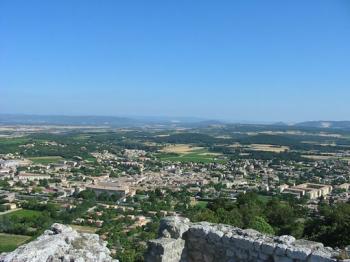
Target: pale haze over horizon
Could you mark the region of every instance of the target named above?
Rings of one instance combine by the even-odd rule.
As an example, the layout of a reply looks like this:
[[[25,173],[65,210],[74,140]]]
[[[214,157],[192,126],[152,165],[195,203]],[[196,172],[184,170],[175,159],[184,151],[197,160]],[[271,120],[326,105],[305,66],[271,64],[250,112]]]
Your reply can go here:
[[[234,1],[157,1],[67,0],[43,1],[5,0],[0,2],[0,114],[81,115],[195,117],[236,121],[277,121],[296,122],[310,120],[350,120],[350,1],[342,0]]]

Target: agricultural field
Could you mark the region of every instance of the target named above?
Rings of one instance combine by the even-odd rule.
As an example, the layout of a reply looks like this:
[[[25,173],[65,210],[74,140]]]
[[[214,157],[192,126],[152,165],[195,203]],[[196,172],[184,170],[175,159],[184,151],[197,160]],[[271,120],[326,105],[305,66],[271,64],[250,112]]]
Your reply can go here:
[[[201,150],[205,148],[201,147],[192,146],[187,144],[186,144],[177,144],[173,145],[168,145],[161,150],[161,152],[169,153],[184,154],[190,153],[197,150]]]
[[[336,158],[335,156],[329,155],[302,155],[302,157],[313,160],[327,160]]]
[[[224,160],[216,158],[221,155],[217,153],[209,152],[205,147],[197,147],[189,145],[181,144],[174,145],[169,145],[162,149],[160,153],[156,155],[163,161],[184,162],[200,162],[204,163],[217,162],[223,162]]]
[[[8,252],[12,251],[32,238],[30,236],[10,234],[0,233],[0,253],[4,252]]]
[[[284,152],[289,150],[289,147],[285,146],[279,146],[267,144],[252,144],[248,146],[251,150],[258,151],[270,152],[279,153]]]

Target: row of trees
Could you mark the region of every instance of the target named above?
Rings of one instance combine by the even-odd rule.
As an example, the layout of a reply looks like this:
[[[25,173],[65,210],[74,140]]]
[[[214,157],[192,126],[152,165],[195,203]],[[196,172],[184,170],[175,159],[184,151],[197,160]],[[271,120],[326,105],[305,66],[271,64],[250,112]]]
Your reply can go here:
[[[271,199],[269,202],[263,199],[254,193],[247,193],[239,196],[236,202],[224,199],[218,199],[212,202],[211,201],[205,209],[197,206],[188,210],[187,215],[194,221],[207,221],[215,223],[221,223],[233,225],[242,228],[252,228],[264,233],[271,234],[276,234],[280,235],[285,234],[291,234],[301,238],[303,230],[303,224],[298,220],[305,216],[305,210],[296,204],[286,201],[280,201],[277,199]]]
[[[297,238],[303,238],[321,242],[328,246],[337,247],[344,247],[350,244],[350,203],[333,204],[335,205],[322,204],[318,213],[311,214],[300,203],[293,199],[281,200],[275,197],[268,201],[264,200],[258,195],[254,193],[248,193],[239,196],[236,202],[223,199],[218,199],[208,204],[205,208],[197,206],[187,210],[186,215],[193,221],[208,221],[214,223],[221,223],[228,224],[242,228],[251,228],[267,234],[284,235],[286,234],[295,236]]]

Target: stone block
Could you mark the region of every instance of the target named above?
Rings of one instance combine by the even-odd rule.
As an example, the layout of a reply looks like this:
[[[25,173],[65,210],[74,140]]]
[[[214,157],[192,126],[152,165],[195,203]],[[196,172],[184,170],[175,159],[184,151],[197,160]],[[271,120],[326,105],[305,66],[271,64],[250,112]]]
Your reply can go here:
[[[273,242],[263,242],[261,246],[261,251],[266,254],[270,255],[274,254],[274,251],[276,247],[276,244]]]
[[[287,256],[293,259],[304,260],[306,260],[311,253],[311,249],[307,248],[295,247],[289,247],[286,251]]]

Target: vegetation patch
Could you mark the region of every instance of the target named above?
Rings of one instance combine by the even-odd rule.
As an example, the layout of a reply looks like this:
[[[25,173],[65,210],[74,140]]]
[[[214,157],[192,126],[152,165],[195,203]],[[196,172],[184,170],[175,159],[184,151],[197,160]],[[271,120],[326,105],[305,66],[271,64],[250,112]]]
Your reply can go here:
[[[20,146],[25,144],[29,142],[31,140],[25,137],[17,137],[15,138],[0,138],[0,152],[13,153],[17,152],[19,150]]]
[[[3,215],[6,216],[7,216],[11,218],[15,217],[15,216],[19,218],[32,218],[37,217],[41,215],[41,213],[40,211],[32,210],[22,209]]]
[[[208,202],[206,201],[196,201],[196,206],[200,208],[206,208],[208,204]]]
[[[19,235],[10,234],[0,233],[0,253],[5,252],[9,252],[14,250],[19,246],[31,239],[31,236]]]
[[[0,138],[0,145],[19,145],[27,143],[29,140],[28,138],[24,137],[19,137],[15,138]]]

